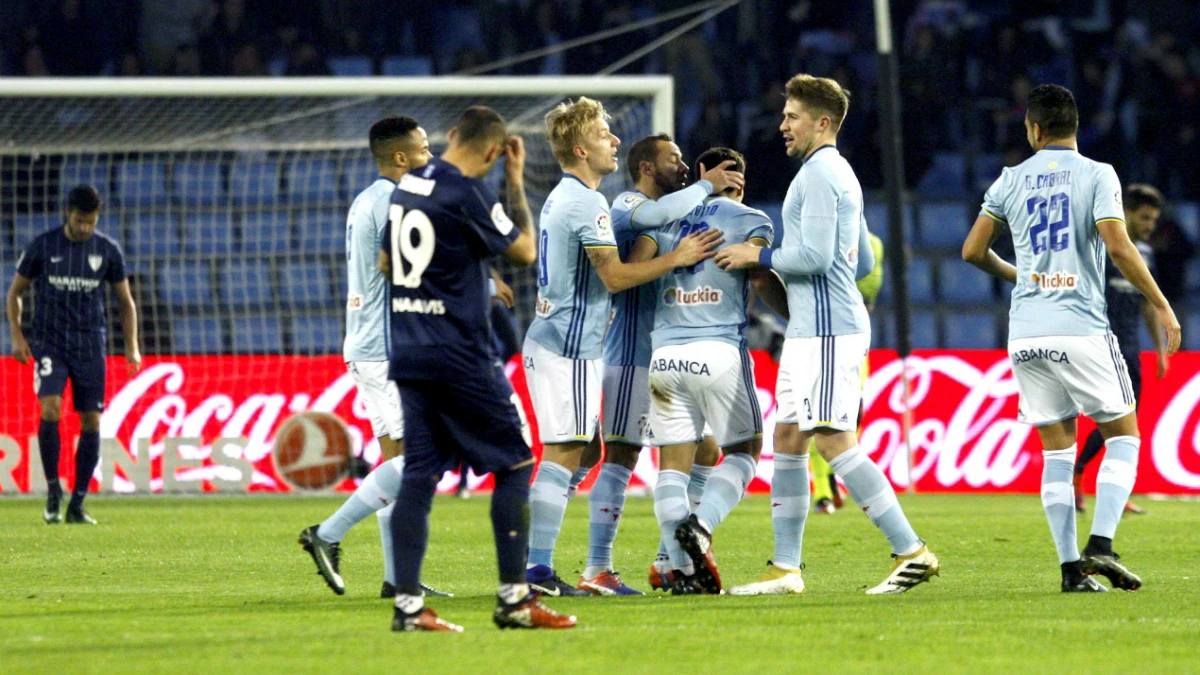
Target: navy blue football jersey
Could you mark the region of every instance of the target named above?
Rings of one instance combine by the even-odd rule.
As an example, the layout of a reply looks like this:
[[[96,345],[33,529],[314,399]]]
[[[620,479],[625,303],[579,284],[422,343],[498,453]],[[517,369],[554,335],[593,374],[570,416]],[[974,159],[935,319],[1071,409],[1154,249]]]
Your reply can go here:
[[[381,244],[391,260],[389,319],[392,344],[391,379],[427,380],[445,378],[449,371],[472,372],[497,360],[489,318],[488,261],[505,251],[520,234],[491,190],[479,179],[464,177],[456,167],[437,158],[424,167],[403,176],[393,194]]]
[[[117,283],[126,279],[126,267],[122,250],[114,240],[97,230],[86,241],[76,242],[67,239],[64,227],[58,227],[36,236],[26,249],[18,263],[17,272],[32,281],[35,299],[30,339],[32,343],[79,351],[103,348],[107,323],[104,300],[104,282]]]

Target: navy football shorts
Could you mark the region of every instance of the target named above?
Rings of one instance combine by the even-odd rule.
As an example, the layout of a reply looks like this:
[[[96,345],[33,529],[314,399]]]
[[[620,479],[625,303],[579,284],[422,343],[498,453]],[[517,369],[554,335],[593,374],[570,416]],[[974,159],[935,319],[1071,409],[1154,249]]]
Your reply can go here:
[[[41,345],[32,347],[35,360],[34,377],[34,386],[38,397],[61,396],[64,392],[67,380],[71,381],[74,409],[79,412],[103,412],[106,378],[106,362],[103,350],[89,350],[88,354],[72,354],[67,351],[48,345]]]
[[[515,406],[521,404],[504,374],[503,367],[499,363],[482,367],[476,373],[448,373],[443,380],[397,380],[405,421],[405,477],[439,479],[443,473],[465,463],[479,475],[504,470],[532,459],[532,451],[523,438],[521,421]]]

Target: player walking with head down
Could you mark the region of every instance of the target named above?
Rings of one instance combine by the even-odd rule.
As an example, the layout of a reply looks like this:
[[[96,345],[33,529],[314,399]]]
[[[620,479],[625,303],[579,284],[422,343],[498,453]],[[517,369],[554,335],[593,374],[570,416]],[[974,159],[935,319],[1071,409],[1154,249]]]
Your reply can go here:
[[[466,463],[478,474],[494,473],[491,515],[499,563],[500,583],[494,621],[501,628],[570,628],[576,619],[558,615],[541,604],[525,582],[529,484],[534,461],[516,408],[519,404],[496,353],[489,320],[488,261],[498,255],[519,266],[530,265],[536,257],[531,218],[523,187],[524,147],[520,137],[508,137],[502,116],[487,107],[469,107],[450,132],[448,150],[421,169],[402,176],[394,193],[382,239],[380,265],[390,281],[391,360],[390,377],[398,383],[406,426],[406,465],[392,517],[396,586],[393,630],[458,631],[462,628],[441,620],[424,603],[419,577],[428,537],[428,517],[437,483],[444,471]],[[503,154],[511,220],[482,179]]]
[[[862,189],[851,167],[836,149],[836,138],[849,106],[849,96],[835,80],[800,74],[788,81],[781,127],[788,155],[805,161],[788,190],[783,207],[784,241],[779,249],[761,249],[745,245],[727,247],[715,261],[727,270],[763,266],[780,272],[786,284],[790,315],[777,384],[777,423],[774,440],[775,474],[772,483],[772,521],[775,538],[775,555],[769,572],[752,588],[741,588],[744,593],[792,593],[804,590],[800,575],[802,537],[810,498],[807,452],[810,438],[845,484],[855,502],[888,539],[895,562],[891,574],[867,594],[902,593],[938,573],[939,563],[910,526],[885,475],[857,446],[857,420],[861,398],[861,370],[870,342],[870,323],[863,299],[854,282],[874,269],[874,257],[863,212]]]
[[[60,439],[58,425],[61,418],[62,396],[68,378],[71,382],[75,408],[80,417],[81,431],[77,448],[74,487],[66,515],[67,524],[96,524],[82,506],[99,459],[101,414],[104,409],[106,372],[105,355],[106,322],[103,283],[111,284],[119,306],[127,364],[131,375],[140,370],[136,308],[130,292],[123,253],[115,241],[96,229],[103,204],[95,187],[80,185],[69,191],[64,225],[36,236],[21,256],[7,296],[6,308],[12,339],[13,356],[21,363],[34,362],[34,383],[40,405],[39,447],[49,493],[43,519],[48,523],[62,522],[59,470]],[[27,340],[21,328],[22,293],[32,285],[36,295],[31,340]]]
[[[689,266],[712,255],[712,248],[719,244],[720,233],[714,231],[685,239],[674,253],[648,262],[628,264],[621,261],[612,228],[608,203],[597,189],[603,177],[617,170],[617,149],[621,141],[611,132],[603,105],[583,96],[574,102],[561,104],[545,116],[550,145],[565,175],[547,198],[540,216],[538,293],[536,316],[529,328],[523,350],[523,360],[544,451],[538,473],[531,490],[531,522],[527,579],[534,589],[549,595],[581,595],[589,593],[563,582],[553,570],[552,553],[564,516],[572,474],[579,465],[582,450],[597,433],[601,399],[601,359],[610,311],[610,295],[659,278],[676,266]],[[610,594],[629,594],[615,574],[604,580]]]
[[[1180,325],[1127,232],[1120,182],[1112,166],[1084,158],[1077,150],[1078,111],[1072,92],[1058,85],[1042,85],[1031,91],[1025,123],[1027,139],[1036,154],[1016,167],[1006,168],[985,195],[982,211],[963,245],[963,258],[992,275],[1013,283],[1008,349],[1020,395],[1019,420],[1037,427],[1043,446],[1042,501],[1060,560],[1063,592],[1102,592],[1108,590],[1089,575],[1102,574],[1117,588],[1136,590],[1142,580],[1125,567],[1111,548],[1112,540],[1135,481],[1140,442],[1135,410],[1136,400],[1117,338],[1112,334],[1105,310],[1105,250],[1126,280],[1147,299],[1166,335],[1168,356],[1179,348]],[[1095,419],[1107,447],[1097,480],[1097,499],[1091,535],[1081,557],[1078,547],[1072,484],[1077,416],[1082,413]],[[989,249],[1004,228],[1011,232],[1017,260],[1014,268]]]

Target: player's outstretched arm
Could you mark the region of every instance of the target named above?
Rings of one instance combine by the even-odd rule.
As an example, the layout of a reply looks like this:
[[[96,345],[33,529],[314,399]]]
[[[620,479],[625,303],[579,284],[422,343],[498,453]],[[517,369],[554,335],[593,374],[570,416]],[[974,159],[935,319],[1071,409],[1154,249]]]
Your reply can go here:
[[[727,170],[735,162],[727,160],[710,170],[706,170],[703,164],[700,165],[701,177],[697,182],[687,188],[664,196],[656,201],[647,199],[636,207],[631,216],[631,224],[634,230],[641,231],[664,226],[671,222],[684,218],[710,194],[718,194],[731,187],[744,188],[744,176],[739,172]]]
[[[985,215],[980,215],[975,222],[964,243],[962,251],[963,260],[996,277],[1011,283],[1016,283],[1016,268],[1001,258],[991,249],[991,245],[1001,232],[1003,227],[1000,223]]]
[[[527,266],[536,261],[537,253],[534,234],[533,219],[525,191],[523,175],[526,153],[522,137],[510,136],[505,147],[505,171],[507,191],[507,201],[509,216],[520,232],[518,237],[501,256],[509,262],[518,266]]]
[[[1169,367],[1166,343],[1162,331],[1158,330],[1158,324],[1157,313],[1149,302],[1143,301],[1141,309],[1144,322],[1147,330],[1151,336],[1157,357],[1157,372],[1156,379],[1163,379]]]
[[[1125,278],[1136,287],[1150,304],[1165,334],[1167,344],[1166,353],[1171,356],[1178,350],[1181,339],[1181,330],[1180,325],[1171,307],[1151,275],[1143,259],[1128,235],[1125,222],[1114,219],[1106,219],[1095,224],[1100,236],[1104,242],[1114,263]]]
[[[713,256],[715,249],[723,243],[721,230],[711,229],[684,237],[674,251],[645,262],[629,263],[621,262],[616,246],[586,247],[589,259],[609,293],[617,293],[659,278],[677,267],[689,267]]]
[[[112,284],[117,300],[125,343],[125,353],[129,375],[134,375],[140,370],[142,359],[140,352],[139,345],[137,310],[130,289],[128,279],[124,279]]]
[[[12,355],[19,363],[26,364],[32,357],[31,348],[22,331],[20,323],[23,308],[22,295],[32,281],[19,273],[15,273],[6,297],[6,312],[10,330],[12,346]]]

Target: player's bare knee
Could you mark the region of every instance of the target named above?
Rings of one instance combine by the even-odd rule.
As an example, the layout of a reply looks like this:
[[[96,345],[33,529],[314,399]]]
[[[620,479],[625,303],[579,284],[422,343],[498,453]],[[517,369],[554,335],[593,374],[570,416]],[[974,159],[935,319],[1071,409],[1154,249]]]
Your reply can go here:
[[[735,453],[743,453],[748,454],[753,457],[756,462],[761,454],[762,442],[761,438],[756,438],[731,445],[724,448],[724,453],[727,455]]]
[[[1097,425],[1105,441],[1115,437],[1127,436],[1136,438],[1140,438],[1140,434],[1137,423],[1137,417],[1135,412],[1131,412],[1121,417],[1110,421],[1099,423]]]
[[[602,454],[602,444],[598,433],[583,449],[579,462],[579,466],[584,467],[593,467],[600,462]]]
[[[605,463],[615,464],[631,470],[636,466],[641,448],[623,443],[613,442],[606,445],[606,452]],[[586,466],[586,463],[581,461],[581,466]]]
[[[813,429],[812,437],[815,441],[817,452],[827,461],[831,461],[857,445],[857,437],[855,432],[826,428]]]
[[[721,456],[721,449],[712,436],[706,436],[700,443],[695,451],[694,464],[711,467],[716,465]]]
[[[796,424],[776,424],[775,430],[773,436],[773,446],[776,452],[787,454],[801,454],[806,446],[801,444],[802,433]]]
[[[49,396],[40,399],[41,417],[42,421],[58,423],[61,419],[62,398],[58,396]]]
[[[380,436],[378,439],[383,461],[387,461],[404,454],[404,443],[403,439],[393,439],[389,436]]]
[[[561,466],[572,472],[581,466],[581,460],[586,443],[578,441],[548,444],[543,445],[543,461],[548,461]]]
[[[80,414],[80,422],[82,431],[91,433],[98,432],[100,428],[101,415],[97,412],[85,412]]]

